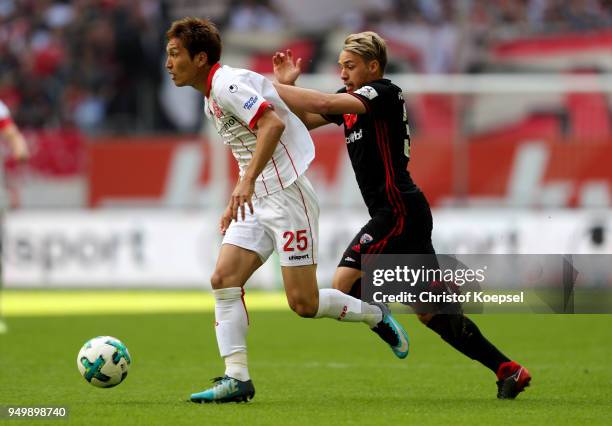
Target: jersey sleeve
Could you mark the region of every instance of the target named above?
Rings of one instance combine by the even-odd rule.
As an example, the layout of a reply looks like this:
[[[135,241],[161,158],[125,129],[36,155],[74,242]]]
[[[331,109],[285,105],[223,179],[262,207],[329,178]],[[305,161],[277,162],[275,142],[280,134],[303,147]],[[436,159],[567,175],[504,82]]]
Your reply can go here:
[[[216,85],[215,90],[220,106],[225,110],[232,112],[252,129],[254,129],[259,119],[268,108],[273,108],[272,104],[266,100],[262,94],[249,79],[236,76],[219,81]]]
[[[339,126],[343,124],[344,122],[343,115],[341,114],[321,114],[322,117],[329,122],[337,124]],[[345,88],[341,88],[335,93],[346,93],[346,89]]]
[[[339,126],[343,124],[344,122],[343,117],[342,115],[334,114],[321,114],[322,117],[329,122],[337,124]]]
[[[368,113],[378,116],[383,114],[385,110],[385,106],[389,106],[389,102],[393,100],[393,97],[397,98],[397,93],[393,91],[390,87],[375,81],[363,86],[350,94],[355,97],[363,103]]]
[[[4,103],[0,101],[0,130],[1,130],[9,126],[12,122],[12,121],[9,110],[8,109]]]

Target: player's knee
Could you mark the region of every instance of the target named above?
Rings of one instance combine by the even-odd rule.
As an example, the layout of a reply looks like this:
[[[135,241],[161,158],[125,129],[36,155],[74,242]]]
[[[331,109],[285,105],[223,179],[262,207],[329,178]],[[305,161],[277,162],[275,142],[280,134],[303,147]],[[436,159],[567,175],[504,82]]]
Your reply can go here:
[[[214,289],[221,289],[223,280],[222,275],[215,271],[211,277],[211,287]]]
[[[301,317],[307,318],[311,318],[315,316],[318,310],[318,303],[316,300],[312,301],[297,297],[295,298],[289,299],[289,304],[291,309],[297,314]]]
[[[232,277],[228,274],[226,274],[219,270],[215,270],[211,277],[211,287],[214,289],[220,289],[236,285],[236,283],[231,284],[232,282]]]
[[[417,314],[417,316],[418,320],[425,325],[427,325],[431,319],[432,319],[433,315],[432,313],[421,313]]]
[[[334,280],[332,284],[333,288],[341,291],[348,294],[350,291],[352,287],[353,283],[345,281],[339,280]]]

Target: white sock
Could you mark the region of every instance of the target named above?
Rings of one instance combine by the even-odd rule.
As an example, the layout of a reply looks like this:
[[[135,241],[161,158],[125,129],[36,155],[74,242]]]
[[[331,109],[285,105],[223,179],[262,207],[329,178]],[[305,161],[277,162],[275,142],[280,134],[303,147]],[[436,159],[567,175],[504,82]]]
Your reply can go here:
[[[248,370],[247,359],[247,352],[236,352],[224,358],[225,363],[226,367],[225,371],[225,375],[236,379],[242,381],[248,381],[250,378]]]
[[[319,306],[315,318],[333,318],[341,321],[358,322],[363,322],[367,324],[372,328],[382,320],[382,311],[377,306],[366,303],[336,289],[319,289]]]
[[[246,345],[246,337],[248,325],[248,315],[243,300],[243,289],[240,287],[232,287],[222,289],[212,290],[216,301],[215,308],[215,328],[220,354],[225,360],[226,366],[226,374],[231,377],[244,381],[249,379],[246,354],[247,350]],[[231,374],[227,373],[231,370]]]

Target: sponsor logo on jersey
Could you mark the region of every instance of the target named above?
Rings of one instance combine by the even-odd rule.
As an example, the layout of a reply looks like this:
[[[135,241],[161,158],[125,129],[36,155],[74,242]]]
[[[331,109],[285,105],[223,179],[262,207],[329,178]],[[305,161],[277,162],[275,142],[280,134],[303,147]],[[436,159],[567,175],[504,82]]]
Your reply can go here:
[[[309,254],[306,254],[302,255],[293,255],[288,258],[291,261],[297,260],[308,259],[309,258]]]
[[[372,87],[370,86],[364,86],[354,92],[355,93],[365,97],[366,98],[370,100],[371,100],[377,97],[378,95],[377,91]]]
[[[238,86],[235,84],[231,84],[229,87],[229,89],[230,93],[234,93],[238,90]]]
[[[357,120],[357,114],[344,114],[343,116],[345,125],[347,129],[351,129]]]
[[[359,140],[362,139],[363,135],[363,129],[361,129],[357,132],[358,131],[354,131],[347,137],[345,137],[346,144],[349,144]]]
[[[353,258],[348,256],[344,258],[344,261],[349,262],[355,262],[357,261]]]
[[[217,119],[221,118],[223,115],[223,113],[221,109],[218,105],[214,100],[211,100],[211,104],[213,112],[213,113]]]
[[[244,103],[243,108],[247,110],[250,110],[256,103],[258,99],[258,96],[252,96]]]
[[[367,244],[373,241],[373,237],[369,234],[365,233],[360,237],[360,244]]]
[[[228,131],[229,129],[237,123],[237,120],[233,116],[224,122],[224,123],[221,131],[224,132]]]

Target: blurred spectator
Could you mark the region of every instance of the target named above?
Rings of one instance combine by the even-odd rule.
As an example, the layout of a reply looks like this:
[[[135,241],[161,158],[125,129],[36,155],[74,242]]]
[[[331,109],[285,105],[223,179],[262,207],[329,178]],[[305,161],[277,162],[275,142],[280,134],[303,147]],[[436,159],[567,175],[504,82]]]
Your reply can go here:
[[[563,8],[563,17],[571,31],[583,31],[594,30],[603,27],[606,23],[605,17],[601,15],[601,11],[599,2],[594,0],[570,0],[569,4],[565,4]]]
[[[374,27],[382,36],[388,39],[392,51],[400,49],[402,45],[415,48],[418,52],[418,56],[412,66],[413,70],[428,73],[446,73],[455,71],[457,46],[459,39],[458,29],[454,19],[454,7],[452,2],[448,0],[394,0],[393,5],[388,12],[382,15]]]
[[[213,9],[226,18],[218,20],[225,33],[264,32],[268,44],[281,46],[292,44],[285,30],[290,30],[298,40],[310,36],[316,45],[323,45],[326,35],[301,24],[301,16],[289,15],[290,6],[300,0],[179,0],[0,0],[0,98],[8,104],[19,126],[39,128],[76,127],[87,132],[111,132],[122,133],[185,129],[181,123],[176,123],[159,102],[163,86],[164,34],[170,20],[191,13],[206,16]],[[491,70],[490,49],[498,43],[536,36],[595,31],[612,27],[612,0],[377,0],[375,11],[373,0],[337,0],[334,5],[341,28],[329,28],[327,40],[342,39],[349,32],[374,29],[388,39],[391,53],[389,72],[413,72],[440,73]],[[325,51],[312,59],[312,71],[331,68],[337,60],[335,42],[332,55],[325,57]],[[249,48],[233,49],[232,65],[249,63],[254,52]],[[329,19],[327,8],[309,7],[312,14]],[[254,41],[260,47],[266,44],[262,35]]]
[[[145,91],[155,92],[160,80],[159,65],[161,60],[163,35],[167,20],[164,16],[164,3],[159,0],[43,0],[0,0],[0,52],[3,58],[0,68],[0,96],[9,96],[18,123],[24,126],[37,128],[70,126],[75,125],[87,131],[148,131],[155,127],[154,112],[148,103],[156,96]]]
[[[226,19],[227,25],[226,29],[231,31],[244,32],[256,31],[269,32],[273,32],[281,30],[286,26],[281,15],[270,2],[269,0],[234,0],[228,8],[228,14]]]

